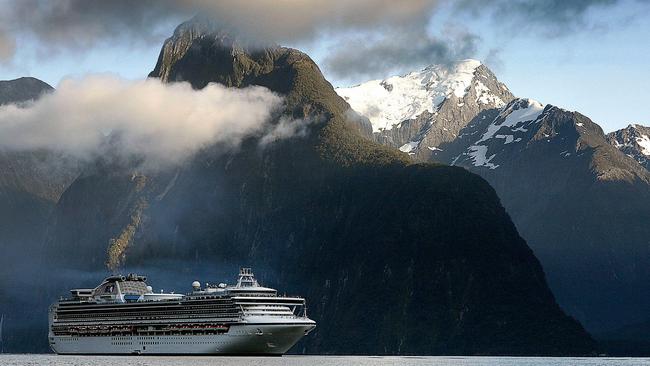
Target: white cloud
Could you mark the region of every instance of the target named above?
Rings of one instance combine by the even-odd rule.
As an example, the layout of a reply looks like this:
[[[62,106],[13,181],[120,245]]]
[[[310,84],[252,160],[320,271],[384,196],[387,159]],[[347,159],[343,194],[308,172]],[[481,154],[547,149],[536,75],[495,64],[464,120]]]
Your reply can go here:
[[[193,90],[188,83],[163,84],[156,79],[141,81],[129,81],[106,75],[63,80],[56,91],[27,106],[8,105],[0,107],[0,149],[17,151],[43,149],[63,152],[82,159],[91,159],[100,154],[117,154],[124,157],[143,157],[146,163],[163,164],[172,164],[183,160],[204,146],[215,143],[226,149],[236,149],[244,138],[251,135],[264,135],[271,127],[268,123],[282,104],[282,98],[263,87],[251,87],[244,89],[227,88],[218,84],[211,84],[201,90]]]

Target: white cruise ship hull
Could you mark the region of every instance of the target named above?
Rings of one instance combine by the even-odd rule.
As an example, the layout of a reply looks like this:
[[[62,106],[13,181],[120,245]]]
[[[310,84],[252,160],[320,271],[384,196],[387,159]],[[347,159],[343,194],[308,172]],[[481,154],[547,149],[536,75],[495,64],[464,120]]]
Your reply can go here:
[[[58,354],[75,354],[146,355],[183,355],[187,354],[218,355],[259,355],[280,356],[285,353],[307,333],[314,328],[316,324],[299,322],[292,324],[243,324],[232,325],[227,333],[212,335],[157,335],[109,336],[58,336],[50,335],[50,347]]]
[[[215,287],[208,285],[203,289],[198,281],[192,283],[193,292],[185,295],[164,292],[154,293],[152,288],[146,285],[146,278],[135,274],[110,276],[94,289],[71,289],[72,298],[63,298],[49,308],[49,340],[51,349],[58,354],[113,355],[280,355],[285,353],[316,326],[315,322],[307,317],[305,299],[294,296],[278,296],[275,289],[263,287],[256,281],[250,268],[241,268],[237,285],[231,286],[222,283]]]

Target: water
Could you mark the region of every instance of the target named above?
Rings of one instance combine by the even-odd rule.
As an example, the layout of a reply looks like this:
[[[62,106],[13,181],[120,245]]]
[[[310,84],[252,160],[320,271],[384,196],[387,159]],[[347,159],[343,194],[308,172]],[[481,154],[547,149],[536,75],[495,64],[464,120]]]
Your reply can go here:
[[[154,366],[218,366],[222,365],[235,366],[293,366],[302,365],[325,366],[353,365],[366,366],[412,366],[429,365],[452,366],[618,366],[650,366],[650,358],[545,358],[491,357],[378,357],[356,356],[290,356],[265,358],[261,357],[167,357],[145,356],[68,356],[46,355],[11,355],[5,354],[0,356],[0,366]]]

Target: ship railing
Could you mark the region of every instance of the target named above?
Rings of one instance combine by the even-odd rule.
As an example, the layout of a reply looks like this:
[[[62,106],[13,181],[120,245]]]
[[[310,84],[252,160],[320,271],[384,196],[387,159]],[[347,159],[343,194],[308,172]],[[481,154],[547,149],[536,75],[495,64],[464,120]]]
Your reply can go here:
[[[112,325],[116,324],[123,325],[134,324],[138,325],[145,324],[172,324],[181,323],[189,321],[212,322],[236,322],[242,318],[238,315],[234,316],[224,317],[202,317],[188,318],[152,319],[140,319],[136,320],[132,319],[121,319],[105,320],[101,319],[79,320],[60,320],[56,321],[55,325],[72,325],[95,324],[103,324]]]
[[[75,336],[105,336],[109,335],[114,336],[135,335],[139,336],[146,335],[165,335],[188,334],[218,334],[228,332],[230,324],[218,323],[211,323],[184,323],[164,325],[149,325],[127,326],[87,326],[53,327],[52,330],[55,335],[60,336],[70,335]]]

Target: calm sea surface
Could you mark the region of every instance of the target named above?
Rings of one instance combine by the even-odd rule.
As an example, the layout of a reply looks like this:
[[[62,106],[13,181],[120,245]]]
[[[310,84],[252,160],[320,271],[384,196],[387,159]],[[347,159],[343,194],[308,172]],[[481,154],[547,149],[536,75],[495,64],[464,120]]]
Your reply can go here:
[[[248,366],[256,365],[265,366],[285,365],[289,366],[296,365],[333,366],[344,365],[381,366],[403,365],[408,366],[431,365],[454,366],[507,366],[511,365],[536,366],[546,365],[557,366],[581,365],[590,366],[605,366],[616,365],[635,366],[639,365],[650,366],[650,358],[514,358],[492,357],[364,357],[330,356],[290,356],[266,358],[258,357],[165,357],[143,356],[128,357],[110,356],[67,356],[45,355],[6,355],[0,355],[0,366],[103,366],[178,366],[182,365],[195,366],[221,365]]]

